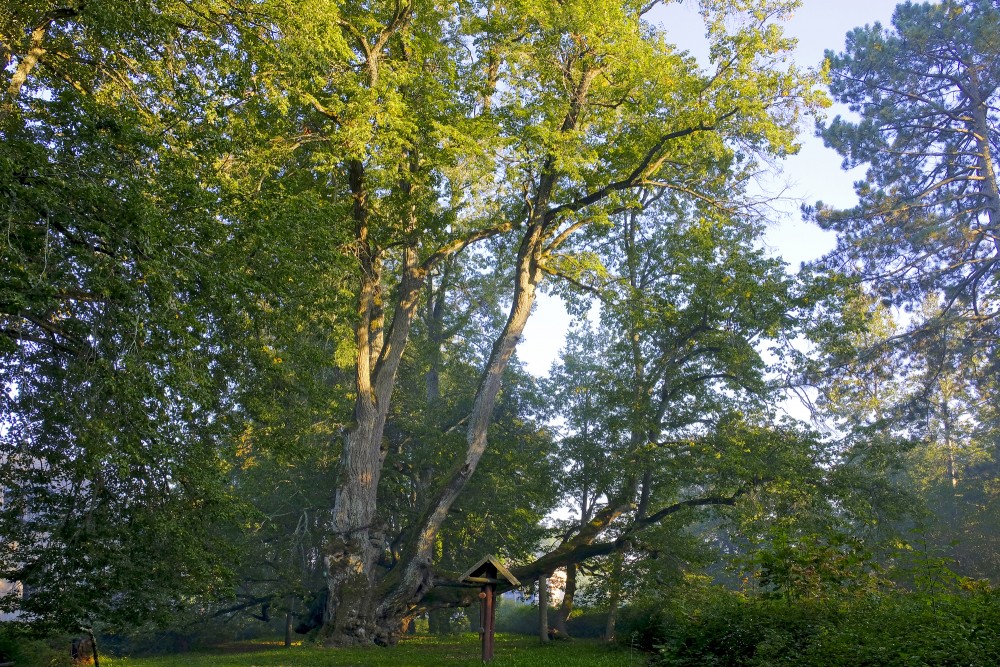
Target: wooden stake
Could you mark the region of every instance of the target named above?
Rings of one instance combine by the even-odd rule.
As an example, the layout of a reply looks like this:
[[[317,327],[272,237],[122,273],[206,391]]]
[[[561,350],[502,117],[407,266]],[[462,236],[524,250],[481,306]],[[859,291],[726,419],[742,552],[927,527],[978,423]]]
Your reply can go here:
[[[496,586],[492,584],[483,584],[479,596],[481,601],[480,612],[481,627],[480,631],[482,647],[482,661],[486,663],[491,662],[494,657],[495,609],[495,594]]]

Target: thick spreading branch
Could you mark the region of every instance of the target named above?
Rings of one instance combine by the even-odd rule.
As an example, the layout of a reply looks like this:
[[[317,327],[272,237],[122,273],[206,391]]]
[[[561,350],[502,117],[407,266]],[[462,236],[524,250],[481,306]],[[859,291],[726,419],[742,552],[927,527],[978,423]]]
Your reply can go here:
[[[12,77],[8,90],[11,97],[16,98],[19,94],[21,89],[26,82],[31,72],[41,61],[46,52],[44,43],[51,25],[60,19],[74,18],[79,15],[80,9],[64,7],[51,10],[32,31],[29,49],[20,59]]]
[[[589,532],[582,531],[573,539],[528,565],[511,568],[511,572],[519,579],[527,580],[548,574],[561,567],[584,562],[593,558],[612,554],[628,546],[636,534],[658,524],[669,516],[690,508],[713,506],[734,506],[739,498],[750,491],[750,487],[745,487],[730,496],[713,496],[690,499],[672,504],[644,518],[637,519],[614,540],[603,542],[592,540]]]

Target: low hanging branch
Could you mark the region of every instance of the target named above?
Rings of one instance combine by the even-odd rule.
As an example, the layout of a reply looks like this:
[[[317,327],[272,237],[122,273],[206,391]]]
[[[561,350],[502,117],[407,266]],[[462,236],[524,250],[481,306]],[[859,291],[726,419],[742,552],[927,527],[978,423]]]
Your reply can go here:
[[[607,527],[609,517],[617,518],[622,512],[607,508],[586,526],[577,536],[529,564],[510,568],[515,577],[523,581],[529,581],[548,574],[561,567],[583,563],[592,558],[610,555],[627,547],[635,535],[659,523],[667,517],[689,508],[713,506],[734,506],[738,500],[764,481],[759,479],[756,484],[742,487],[731,495],[694,498],[674,503],[646,517],[636,520],[617,539],[606,542],[596,542],[594,538]],[[438,571],[433,579],[433,588],[421,601],[420,608],[467,606],[474,603],[476,586],[458,581],[458,573]]]

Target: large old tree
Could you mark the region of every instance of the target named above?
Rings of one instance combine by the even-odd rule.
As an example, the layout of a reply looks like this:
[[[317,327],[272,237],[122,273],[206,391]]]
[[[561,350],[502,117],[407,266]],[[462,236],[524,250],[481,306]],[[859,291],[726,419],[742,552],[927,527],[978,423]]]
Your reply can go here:
[[[701,215],[738,210],[759,159],[793,152],[799,113],[816,103],[811,80],[786,62],[788,43],[775,22],[797,5],[793,0],[702,0],[713,64],[705,71],[646,17],[657,3],[625,1],[544,3],[399,1],[173,2],[136,3],[26,3],[0,12],[0,45],[6,64],[0,107],[2,198],[8,220],[0,297],[0,351],[4,386],[1,466],[24,483],[6,493],[2,528],[21,545],[1,562],[5,577],[31,580],[47,591],[74,590],[56,622],[66,627],[154,606],[165,611],[228,580],[219,524],[243,531],[237,497],[256,488],[239,472],[260,459],[253,448],[282,441],[337,440],[308,461],[334,461],[332,510],[312,512],[312,527],[323,532],[322,572],[328,591],[321,636],[330,644],[391,643],[429,591],[447,519],[485,456],[498,406],[517,412],[501,387],[545,274],[578,280],[576,238],[596,243],[626,217],[660,196],[699,204]],[[482,345],[465,415],[451,423],[426,422],[423,443],[464,431],[462,446],[421,482],[404,526],[382,501],[386,463],[405,465],[417,441],[387,432],[413,332],[425,338],[428,404],[442,393],[434,355],[446,344],[432,314],[417,322],[463,266],[470,282],[493,270],[500,279],[451,303],[467,310],[482,298],[503,309],[499,320],[455,319],[478,330],[457,334]],[[630,477],[603,511],[557,551],[523,570],[530,577],[609,547],[595,539],[648,488]],[[696,497],[647,495],[646,526],[700,500]],[[180,582],[174,591],[151,585],[146,563]],[[530,433],[514,416],[503,427],[511,435]],[[676,217],[648,217],[645,224],[671,226]],[[352,414],[341,421],[340,405],[353,402]],[[130,559],[141,543],[147,560]]]
[[[220,180],[227,142],[226,115],[252,95],[241,53],[241,29],[254,20],[249,5],[202,2],[15,2],[0,6],[0,202],[4,231],[0,251],[0,571],[0,578],[24,582],[33,593],[25,598],[6,596],[0,606],[42,626],[76,630],[81,625],[111,625],[168,619],[184,601],[225,590],[230,559],[220,526],[238,520],[226,460],[249,404],[241,378],[270,373],[251,323],[268,320],[253,298],[261,286],[247,275],[250,262],[225,220],[229,202]]]
[[[288,36],[309,35],[293,62],[309,68],[307,77],[301,70],[291,95],[304,103],[301,126],[312,142],[314,168],[330,195],[324,224],[350,224],[354,230],[350,251],[355,258],[355,411],[344,440],[329,542],[325,558],[329,593],[322,632],[329,643],[394,642],[404,619],[432,586],[435,544],[450,510],[482,459],[502,377],[527,322],[541,278],[561,261],[557,251],[576,234],[602,226],[618,211],[642,206],[641,191],[652,187],[717,202],[742,198],[742,175],[760,154],[780,155],[792,150],[798,112],[810,102],[809,82],[782,60],[789,45],[773,22],[795,3],[705,2],[704,7],[714,63],[710,72],[666,43],[662,31],[644,20],[646,3],[570,3],[539,7],[502,3],[466,3],[451,7],[414,2],[343,6],[312,3]],[[390,569],[386,567],[386,537],[380,526],[378,491],[387,454],[385,427],[400,364],[427,278],[451,256],[485,240],[508,272],[507,315],[485,360],[465,428],[466,448],[453,467],[437,478]]]

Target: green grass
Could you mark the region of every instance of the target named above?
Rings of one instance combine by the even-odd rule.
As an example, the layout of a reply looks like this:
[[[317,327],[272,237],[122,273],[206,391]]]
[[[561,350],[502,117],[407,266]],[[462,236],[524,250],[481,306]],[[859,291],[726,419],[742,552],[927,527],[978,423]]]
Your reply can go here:
[[[112,667],[395,667],[466,667],[481,666],[479,637],[472,634],[444,638],[418,637],[408,638],[394,648],[329,649],[306,645],[297,645],[287,648],[277,643],[258,642],[227,646],[209,651],[143,658],[101,658],[101,665]],[[647,657],[639,652],[588,641],[554,642],[542,646],[535,638],[497,634],[494,667],[643,667]]]

